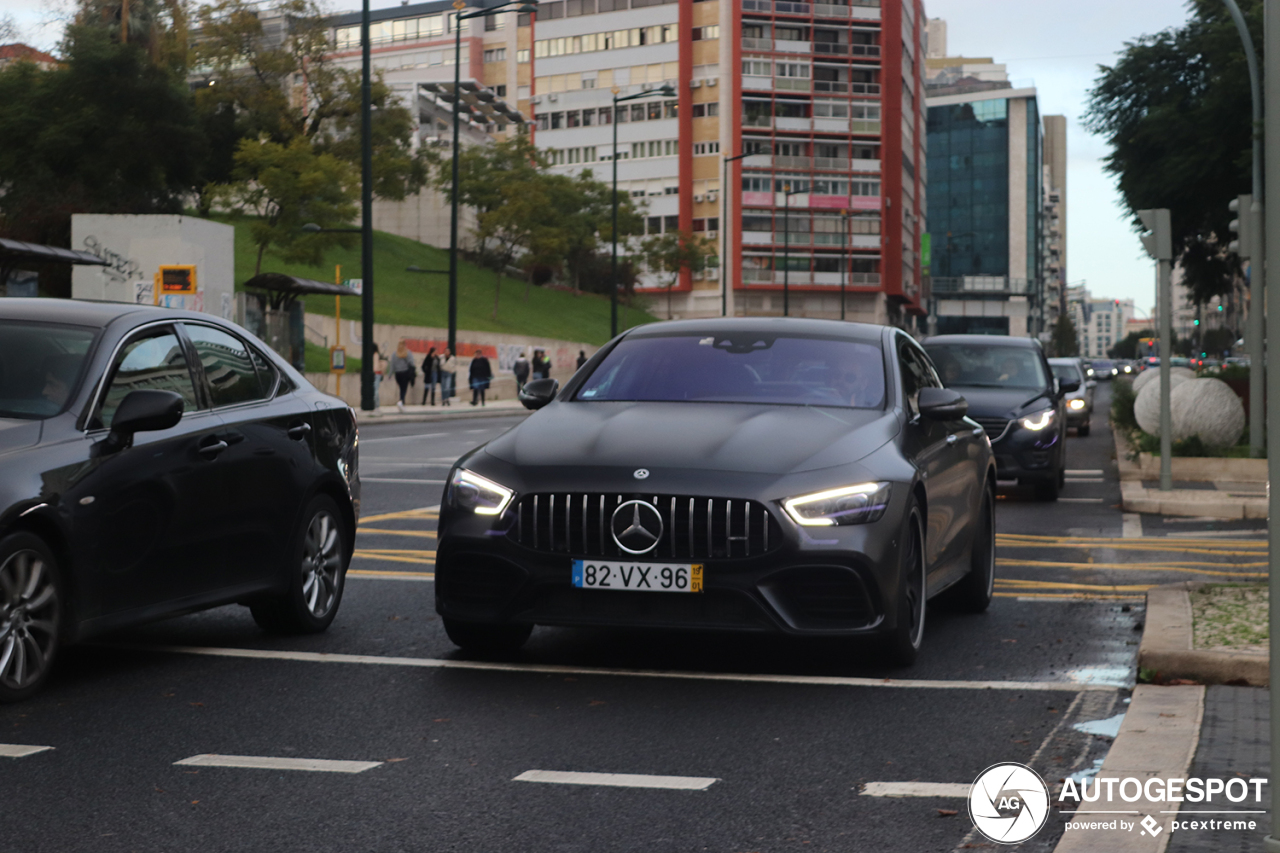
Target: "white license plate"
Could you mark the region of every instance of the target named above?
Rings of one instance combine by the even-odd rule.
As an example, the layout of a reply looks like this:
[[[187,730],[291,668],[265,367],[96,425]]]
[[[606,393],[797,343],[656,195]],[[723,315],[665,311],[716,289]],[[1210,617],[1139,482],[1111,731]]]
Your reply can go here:
[[[627,591],[641,591],[699,593],[703,591],[703,564],[668,564],[573,560],[572,583],[576,588]]]

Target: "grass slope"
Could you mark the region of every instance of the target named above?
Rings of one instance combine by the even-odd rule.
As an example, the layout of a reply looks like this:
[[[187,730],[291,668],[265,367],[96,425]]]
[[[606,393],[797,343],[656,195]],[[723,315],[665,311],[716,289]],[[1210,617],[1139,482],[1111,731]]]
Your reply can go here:
[[[460,259],[458,279],[458,325],[459,329],[535,336],[603,345],[609,338],[610,304],[606,297],[531,286],[525,302],[526,284],[504,277],[496,321],[492,318],[496,274]],[[376,322],[442,328],[447,326],[448,275],[406,272],[407,266],[443,270],[448,269],[448,251],[384,232],[374,232],[375,303]],[[278,272],[328,282],[334,281],[336,263],[341,265],[343,279],[360,277],[360,247],[357,241],[349,249],[331,248],[320,267],[286,263],[268,253],[263,260],[263,272]],[[256,254],[246,219],[232,222],[236,229],[235,276],[237,288],[254,274]],[[638,308],[619,305],[620,329],[656,321],[655,317]],[[306,299],[307,312],[330,316],[334,314],[334,297],[317,296]],[[344,298],[342,304],[343,319],[361,319],[360,299]]]

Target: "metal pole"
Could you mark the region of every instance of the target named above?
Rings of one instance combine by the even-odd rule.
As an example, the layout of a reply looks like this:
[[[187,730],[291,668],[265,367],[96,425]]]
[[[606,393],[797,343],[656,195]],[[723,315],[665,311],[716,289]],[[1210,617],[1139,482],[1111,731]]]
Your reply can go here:
[[[370,37],[370,1],[363,0],[361,26],[362,56],[361,118],[362,174],[362,271],[361,326],[362,330],[361,407],[363,411],[376,411],[378,404],[374,394],[374,296],[372,199],[373,181],[371,129],[371,60]]]
[[[1280,605],[1269,608],[1270,652],[1270,767],[1280,768],[1280,703],[1280,648],[1275,645],[1280,632]],[[1265,0],[1264,56],[1266,92],[1280,93],[1280,0]],[[1274,538],[1276,520],[1280,518],[1280,488],[1269,488],[1268,492],[1269,528],[1269,593],[1271,602],[1280,602],[1280,544]],[[1266,434],[1269,448],[1280,448],[1280,371],[1268,370],[1266,374]],[[1265,157],[1273,163],[1280,163],[1280,108],[1265,111],[1264,124]],[[1280,811],[1280,785],[1272,784],[1272,831],[1265,841],[1266,850],[1280,853],[1280,827],[1277,822]],[[1266,197],[1263,208],[1280,209],[1280,169],[1270,169],[1264,176]],[[1280,217],[1272,217],[1265,224],[1265,243],[1280,245]],[[1280,310],[1269,312],[1266,318],[1267,338],[1280,340]],[[1280,484],[1280,452],[1270,452],[1268,456],[1269,483]],[[1250,348],[1251,365],[1261,366],[1265,358],[1260,341],[1255,353],[1252,343]]]
[[[784,195],[784,316],[789,316],[789,200],[791,195],[789,185]]]
[[[720,224],[721,249],[720,270],[722,297],[722,317],[727,317],[728,267],[727,253],[725,250],[728,246],[727,220],[728,216],[728,199],[729,167],[730,159],[726,158],[723,161],[723,176],[721,188],[722,198],[722,214]]]
[[[842,212],[845,226],[846,246],[846,255],[841,277],[840,316],[841,321],[846,320],[846,280],[851,275],[852,249],[851,219],[847,209]]]
[[[618,299],[617,295],[618,283],[617,256],[618,246],[618,198],[617,194],[618,172],[618,134],[617,130],[618,118],[617,109],[618,99],[616,90],[614,91],[611,120],[613,145],[612,158],[612,246],[611,253],[611,338],[616,337],[618,333]]]
[[[1160,259],[1157,264],[1158,270],[1158,297],[1160,316],[1160,391],[1161,395],[1160,412],[1160,444],[1161,450],[1160,491],[1172,490],[1171,458],[1172,454],[1172,434],[1170,398],[1171,390],[1171,360],[1173,353],[1172,316],[1171,261]]]
[[[459,206],[459,169],[460,153],[459,130],[460,102],[461,31],[462,21],[459,15],[455,14],[453,23],[455,31],[455,65],[452,119],[452,137],[453,149],[449,269],[448,292],[448,347],[450,352],[456,354],[457,312],[458,230]],[[453,7],[459,14],[465,5],[463,0],[455,0]]]
[[[1224,0],[1242,41],[1251,84],[1253,133],[1252,168],[1252,207],[1250,211],[1239,211],[1241,222],[1248,215],[1252,220],[1247,225],[1251,228],[1252,240],[1250,259],[1250,309],[1245,334],[1250,356],[1250,407],[1249,420],[1251,456],[1260,457],[1265,446],[1264,405],[1252,401],[1264,399],[1265,364],[1264,349],[1264,322],[1266,237],[1264,233],[1263,176],[1263,103],[1256,52],[1248,27],[1236,0]]]

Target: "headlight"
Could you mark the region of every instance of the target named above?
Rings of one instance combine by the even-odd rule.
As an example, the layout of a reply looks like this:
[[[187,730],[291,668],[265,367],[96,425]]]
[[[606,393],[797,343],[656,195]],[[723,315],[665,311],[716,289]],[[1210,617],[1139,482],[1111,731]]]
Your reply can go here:
[[[1077,410],[1085,409],[1085,401],[1082,399],[1071,399],[1068,404],[1070,409]],[[1035,429],[1035,427],[1028,425],[1029,428]]]
[[[456,469],[450,481],[450,498],[458,508],[469,509],[480,515],[497,516],[503,512],[514,496],[513,491],[473,472],[463,469]]]
[[[1054,413],[1052,410],[1044,410],[1044,411],[1022,418],[1018,421],[1022,427],[1032,431],[1041,431],[1052,424]]]
[[[890,495],[890,484],[886,482],[874,482],[833,489],[784,500],[783,505],[789,516],[797,523],[804,526],[825,526],[848,525],[873,522],[882,517],[887,507]]]

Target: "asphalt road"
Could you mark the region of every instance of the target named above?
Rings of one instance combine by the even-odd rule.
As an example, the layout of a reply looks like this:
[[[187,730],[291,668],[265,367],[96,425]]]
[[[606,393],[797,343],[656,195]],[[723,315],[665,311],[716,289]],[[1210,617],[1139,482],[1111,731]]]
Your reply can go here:
[[[1266,569],[1262,524],[1127,516],[1121,513],[1103,383],[1092,436],[1069,438],[1069,481],[1061,501],[1043,505],[1014,487],[1002,488],[998,508],[997,600],[983,617],[930,609],[922,659],[908,671],[882,667],[870,648],[774,638],[538,629],[524,651],[502,666],[466,658],[450,644],[432,607],[435,508],[452,459],[517,423],[518,418],[362,427],[364,514],[342,612],[324,636],[277,639],[259,631],[243,608],[229,607],[175,619],[68,650],[49,690],[31,702],[0,709],[0,742],[54,749],[0,761],[1,851],[738,851],[947,851],[984,841],[972,833],[965,799],[953,796],[871,797],[875,782],[967,784],[986,767],[1003,760],[1030,763],[1050,782],[1096,767],[1127,703],[1142,620],[1142,591],[1150,584],[1196,578],[1247,578]],[[360,773],[174,763],[205,754],[378,763]],[[679,777],[685,781],[612,780],[690,786],[701,790],[514,781],[527,770]],[[1055,814],[1026,850],[1051,850],[1063,822]]]

